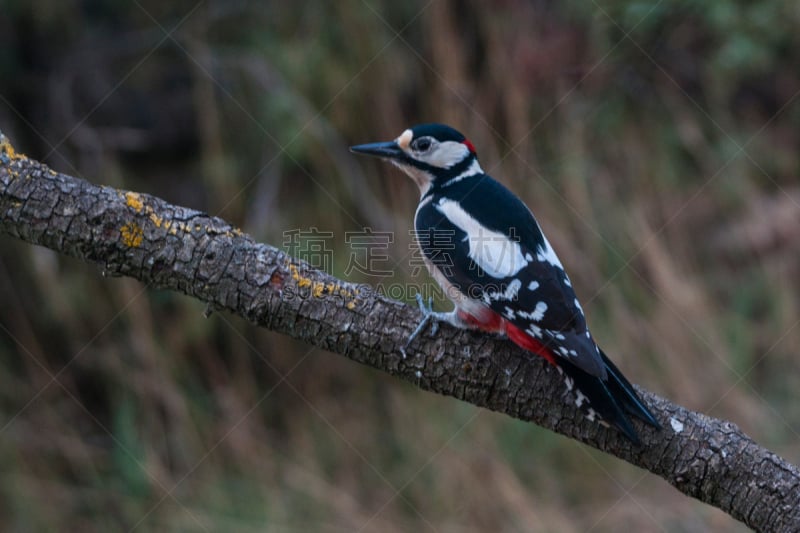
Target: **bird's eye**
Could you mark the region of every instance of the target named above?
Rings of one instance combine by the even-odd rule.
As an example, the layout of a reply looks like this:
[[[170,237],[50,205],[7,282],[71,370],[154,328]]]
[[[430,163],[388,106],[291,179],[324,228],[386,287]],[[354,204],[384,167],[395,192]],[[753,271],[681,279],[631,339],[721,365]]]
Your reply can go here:
[[[430,149],[432,142],[430,137],[422,137],[413,142],[412,147],[415,151],[424,152]]]

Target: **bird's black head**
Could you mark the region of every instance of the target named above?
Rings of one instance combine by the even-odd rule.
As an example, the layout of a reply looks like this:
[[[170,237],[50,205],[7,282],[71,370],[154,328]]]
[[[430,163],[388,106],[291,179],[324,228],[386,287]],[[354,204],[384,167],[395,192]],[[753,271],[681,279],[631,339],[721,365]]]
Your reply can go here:
[[[354,146],[349,149],[353,152],[380,157],[388,160],[400,168],[416,182],[424,195],[434,182],[443,183],[452,179],[482,172],[477,162],[477,157],[474,146],[460,133],[451,127],[441,124],[432,123],[418,125],[404,131],[394,141],[374,143]]]

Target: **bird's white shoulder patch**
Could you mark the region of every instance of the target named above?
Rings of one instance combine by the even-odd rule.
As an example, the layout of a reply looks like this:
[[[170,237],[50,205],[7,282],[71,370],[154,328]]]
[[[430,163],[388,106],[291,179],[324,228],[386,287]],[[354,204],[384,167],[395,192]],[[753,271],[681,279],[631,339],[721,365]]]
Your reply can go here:
[[[520,244],[512,240],[509,236],[484,227],[455,201],[443,197],[436,206],[439,211],[446,216],[449,221],[465,233],[469,246],[469,257],[484,271],[491,276],[499,279],[513,276],[528,264],[523,255]]]

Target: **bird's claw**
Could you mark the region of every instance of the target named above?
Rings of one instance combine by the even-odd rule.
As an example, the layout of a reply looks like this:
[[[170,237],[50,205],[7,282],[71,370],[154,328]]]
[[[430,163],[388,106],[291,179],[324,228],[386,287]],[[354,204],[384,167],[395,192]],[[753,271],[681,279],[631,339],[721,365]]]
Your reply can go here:
[[[416,298],[420,310],[423,315],[423,318],[414,331],[408,338],[404,346],[399,349],[405,360],[407,357],[406,349],[424,329],[428,323],[432,321],[431,334],[435,335],[438,330],[438,322],[440,313],[436,313],[432,311],[432,297],[429,298],[426,306],[424,299],[420,293],[416,293]]]
[[[439,315],[442,313],[435,313],[432,309],[432,302],[433,298],[429,297],[426,304],[421,294],[417,292],[416,298],[418,306],[424,317],[417,329],[423,328],[426,323],[432,321],[431,331],[431,335],[435,335],[438,331],[439,323]],[[420,332],[415,331],[412,337]]]

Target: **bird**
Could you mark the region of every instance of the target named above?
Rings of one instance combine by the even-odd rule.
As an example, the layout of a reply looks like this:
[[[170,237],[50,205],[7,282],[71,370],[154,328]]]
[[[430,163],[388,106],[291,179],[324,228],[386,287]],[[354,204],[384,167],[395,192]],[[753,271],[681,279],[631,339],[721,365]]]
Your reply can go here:
[[[381,158],[398,167],[416,183],[421,194],[414,218],[414,226],[423,261],[431,275],[455,306],[451,312],[437,312],[417,293],[417,301],[424,318],[407,340],[406,349],[432,320],[432,333],[439,322],[505,336],[525,351],[543,358],[558,370],[576,406],[590,420],[615,429],[636,445],[641,442],[631,422],[631,416],[657,429],[662,427],[626,378],[597,344],[589,330],[583,310],[563,266],[532,212],[513,192],[484,172],[479,163],[475,146],[461,133],[445,124],[427,123],[407,128],[393,141],[362,144],[350,147],[351,152]]]

